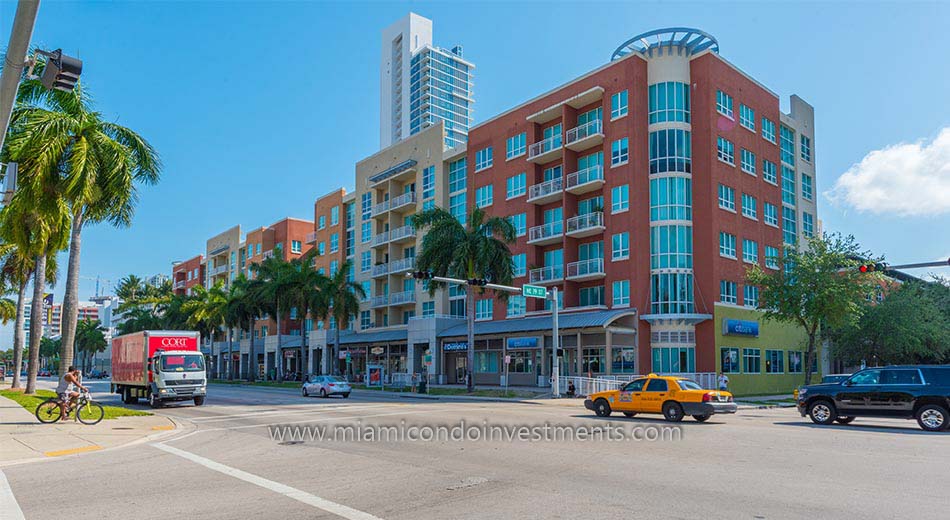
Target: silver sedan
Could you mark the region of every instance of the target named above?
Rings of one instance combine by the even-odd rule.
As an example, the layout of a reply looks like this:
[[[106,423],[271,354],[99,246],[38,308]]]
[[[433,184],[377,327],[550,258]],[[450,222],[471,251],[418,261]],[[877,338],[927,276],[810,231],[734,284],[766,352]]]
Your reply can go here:
[[[328,397],[332,395],[341,395],[345,398],[349,397],[351,390],[350,384],[340,377],[327,375],[316,375],[310,377],[302,386],[302,396],[307,397],[314,395],[318,395],[321,397]]]

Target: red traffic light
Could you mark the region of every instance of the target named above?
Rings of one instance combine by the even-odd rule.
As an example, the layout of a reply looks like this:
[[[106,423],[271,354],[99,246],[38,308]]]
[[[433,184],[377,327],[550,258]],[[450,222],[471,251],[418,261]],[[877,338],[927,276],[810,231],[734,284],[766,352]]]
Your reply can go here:
[[[865,273],[869,271],[869,270],[873,270],[873,266],[863,265],[862,264],[859,268],[859,271],[863,273]]]

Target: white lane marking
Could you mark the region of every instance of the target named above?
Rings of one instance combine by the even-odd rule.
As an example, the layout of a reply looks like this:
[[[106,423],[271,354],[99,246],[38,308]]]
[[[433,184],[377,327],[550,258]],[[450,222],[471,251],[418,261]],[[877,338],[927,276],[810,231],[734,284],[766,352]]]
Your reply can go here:
[[[378,405],[360,406],[356,405],[327,407],[302,409],[298,408],[292,409],[263,412],[223,415],[195,418],[191,419],[192,422],[203,423],[229,420],[233,418],[252,417],[286,414],[291,414],[295,415],[304,414],[311,414],[325,412],[368,409],[385,407],[392,405],[384,404]]]
[[[292,487],[234,468],[225,465],[180,449],[159,443],[151,445],[166,452],[186,459],[210,469],[277,493],[324,511],[351,520],[382,520],[378,517],[331,501]]]
[[[9,483],[6,478],[2,470],[0,472],[0,520],[25,520],[25,517],[16,500]]]
[[[323,417],[293,421],[275,423],[246,425],[230,427],[213,428],[200,430],[196,433],[239,430],[251,428],[258,428],[296,424],[321,422],[337,420],[341,421],[368,418],[398,415],[412,415],[432,413],[453,410],[456,408],[443,408],[437,409],[421,411],[405,411],[388,413],[352,416],[339,416]]]

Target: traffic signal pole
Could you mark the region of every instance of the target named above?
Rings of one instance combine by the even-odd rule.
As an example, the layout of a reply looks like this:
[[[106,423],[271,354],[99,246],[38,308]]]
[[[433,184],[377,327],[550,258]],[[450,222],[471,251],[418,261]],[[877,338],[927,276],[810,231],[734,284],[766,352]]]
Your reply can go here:
[[[36,0],[19,0],[17,7],[9,40],[6,50],[5,61],[0,79],[0,148],[2,148],[14,105],[20,80],[27,61],[27,55],[34,28],[40,2]]]

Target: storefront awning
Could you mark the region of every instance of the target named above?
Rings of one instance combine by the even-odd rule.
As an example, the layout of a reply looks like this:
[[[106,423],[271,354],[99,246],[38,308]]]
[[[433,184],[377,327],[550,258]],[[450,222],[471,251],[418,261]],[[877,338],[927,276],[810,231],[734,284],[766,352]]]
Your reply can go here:
[[[475,335],[497,335],[513,333],[545,331],[551,331],[553,327],[552,315],[518,319],[496,320],[475,323],[474,331]],[[559,315],[559,330],[591,328],[606,328],[617,320],[626,316],[636,317],[637,313],[636,309],[629,308],[625,309],[569,313],[563,313]],[[460,324],[443,330],[438,334],[438,338],[453,337],[467,336],[467,324]]]
[[[392,330],[386,330],[371,332],[362,332],[358,333],[350,332],[340,332],[340,345],[365,344],[376,343],[399,342],[406,342],[408,338],[408,331],[405,329],[396,329]],[[327,338],[327,344],[334,344],[335,338],[333,333],[328,333]]]

